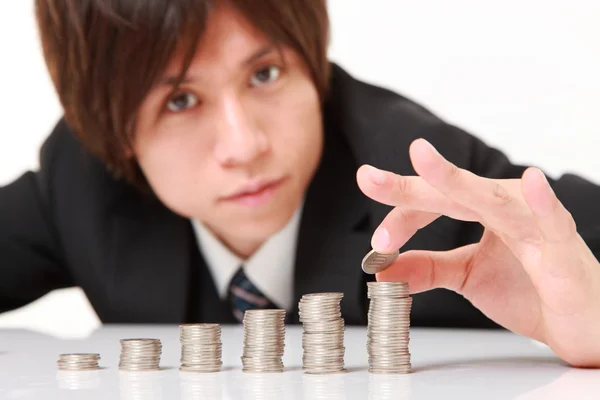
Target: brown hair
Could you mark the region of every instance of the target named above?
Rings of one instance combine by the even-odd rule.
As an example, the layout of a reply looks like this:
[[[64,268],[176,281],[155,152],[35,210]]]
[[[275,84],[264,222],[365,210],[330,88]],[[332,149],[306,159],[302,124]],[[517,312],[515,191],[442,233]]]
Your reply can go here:
[[[176,50],[183,46],[186,55],[179,79],[183,79],[202,34],[211,9],[220,2],[226,1],[277,44],[289,46],[305,61],[323,103],[328,89],[329,67],[327,48],[329,37],[329,24],[325,0],[157,0],[152,1],[112,0],[36,0],[36,14],[45,61],[64,111],[65,120],[87,150],[102,160],[113,173],[139,186],[147,185],[136,161],[126,155],[137,112],[147,93],[163,72]]]

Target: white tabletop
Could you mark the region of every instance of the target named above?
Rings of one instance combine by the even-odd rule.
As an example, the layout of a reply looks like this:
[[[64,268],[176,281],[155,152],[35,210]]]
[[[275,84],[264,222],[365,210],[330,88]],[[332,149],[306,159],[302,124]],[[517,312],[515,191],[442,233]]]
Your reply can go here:
[[[84,399],[88,400],[213,399],[449,399],[533,399],[600,398],[600,370],[575,369],[564,364],[546,348],[525,338],[503,331],[452,330],[412,328],[410,347],[413,369],[409,375],[375,375],[367,372],[366,327],[346,327],[345,338],[347,373],[332,375],[309,375],[302,372],[301,326],[286,326],[285,371],[280,374],[250,374],[242,372],[240,357],[243,345],[243,331],[241,326],[224,326],[222,335],[224,368],[222,372],[209,374],[179,372],[180,347],[178,326],[104,326],[84,340],[64,340],[25,330],[0,330],[0,399]],[[118,371],[119,339],[137,337],[160,338],[164,346],[160,371],[136,373]],[[56,363],[59,353],[100,352],[102,370],[87,372],[66,372],[57,370]]]

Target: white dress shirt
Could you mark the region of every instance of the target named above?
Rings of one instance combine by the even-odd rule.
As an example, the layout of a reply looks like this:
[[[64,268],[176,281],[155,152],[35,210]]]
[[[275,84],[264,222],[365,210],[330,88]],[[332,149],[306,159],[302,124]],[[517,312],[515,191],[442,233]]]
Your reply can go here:
[[[303,202],[284,228],[272,236],[251,256],[246,261],[233,254],[201,221],[192,220],[201,253],[206,261],[221,299],[226,299],[228,294],[229,282],[240,266],[243,266],[245,274],[260,291],[278,306],[289,311],[293,308],[293,281],[295,258],[299,226],[303,207]]]

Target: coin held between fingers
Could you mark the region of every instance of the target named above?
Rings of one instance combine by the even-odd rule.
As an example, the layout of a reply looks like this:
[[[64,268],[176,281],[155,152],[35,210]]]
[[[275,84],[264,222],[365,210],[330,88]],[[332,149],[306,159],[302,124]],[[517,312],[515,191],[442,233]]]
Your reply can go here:
[[[383,271],[390,267],[400,254],[398,250],[392,253],[379,253],[372,249],[363,259],[361,265],[364,272],[368,274],[375,274],[379,272]]]

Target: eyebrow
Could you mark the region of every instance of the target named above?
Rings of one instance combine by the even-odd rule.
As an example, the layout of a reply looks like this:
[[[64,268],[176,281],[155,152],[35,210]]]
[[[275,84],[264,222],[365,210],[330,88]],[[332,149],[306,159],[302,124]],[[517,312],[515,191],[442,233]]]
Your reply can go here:
[[[241,66],[246,67],[251,64],[255,62],[261,58],[275,51],[276,50],[275,46],[271,45],[267,45],[252,54],[241,63]],[[175,86],[178,82],[178,76],[167,76],[160,80],[161,85]],[[180,83],[188,83],[200,80],[198,77],[190,76],[185,76]]]

